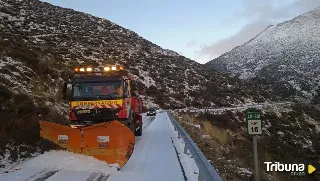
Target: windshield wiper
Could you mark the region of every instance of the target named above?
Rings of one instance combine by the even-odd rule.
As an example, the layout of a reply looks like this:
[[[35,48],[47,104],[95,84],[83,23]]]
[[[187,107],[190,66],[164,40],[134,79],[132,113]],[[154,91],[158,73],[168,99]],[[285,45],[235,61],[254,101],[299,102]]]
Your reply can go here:
[[[73,97],[73,99],[82,100],[91,100],[106,99],[116,99],[119,97],[115,95],[94,95],[92,96],[81,96]]]
[[[112,95],[97,95],[96,97],[97,99],[104,98],[114,99],[118,98],[118,96]]]

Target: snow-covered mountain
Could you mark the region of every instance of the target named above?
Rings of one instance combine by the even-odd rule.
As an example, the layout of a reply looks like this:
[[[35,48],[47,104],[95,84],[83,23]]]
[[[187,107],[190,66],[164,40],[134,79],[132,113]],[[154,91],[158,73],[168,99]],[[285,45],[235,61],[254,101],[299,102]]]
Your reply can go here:
[[[211,61],[206,64],[216,70],[229,73],[242,79],[249,80],[249,82],[259,85],[266,89],[272,90],[277,94],[287,98],[296,98],[305,101],[311,101],[318,104],[320,103],[320,35],[320,7],[305,14],[299,16],[289,21],[273,26],[268,27],[254,38],[242,45],[237,47],[230,51]]]
[[[172,51],[164,49],[144,39],[134,32],[119,26],[107,20],[69,9],[55,6],[36,0],[21,1],[15,0],[0,0],[0,24],[1,28],[0,43],[1,48],[0,57],[0,77],[1,83],[8,85],[13,89],[32,94],[40,94],[48,99],[55,100],[61,95],[61,86],[71,73],[72,67],[82,63],[94,65],[100,65],[114,63],[121,63],[134,74],[139,83],[139,87],[143,90],[147,106],[152,106],[156,104],[162,107],[176,107],[191,106],[200,107],[205,105],[214,106],[225,106],[253,101],[264,101],[267,96],[252,89],[248,90],[238,79],[230,78],[226,75],[207,69],[203,66]]]

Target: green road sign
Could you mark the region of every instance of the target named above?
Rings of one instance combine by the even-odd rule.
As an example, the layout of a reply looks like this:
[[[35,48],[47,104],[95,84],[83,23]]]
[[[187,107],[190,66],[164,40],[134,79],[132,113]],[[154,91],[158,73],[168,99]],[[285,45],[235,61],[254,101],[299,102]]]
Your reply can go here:
[[[259,112],[247,112],[246,115],[246,119],[249,120],[261,120],[261,113]]]
[[[261,113],[259,112],[247,112],[246,114],[247,130],[248,134],[251,135],[261,135],[262,133],[262,128]]]

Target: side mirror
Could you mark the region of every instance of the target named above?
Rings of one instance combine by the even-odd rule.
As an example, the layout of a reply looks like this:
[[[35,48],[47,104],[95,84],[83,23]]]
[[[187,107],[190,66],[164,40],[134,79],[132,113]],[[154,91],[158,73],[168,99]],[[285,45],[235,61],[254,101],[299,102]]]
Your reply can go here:
[[[65,84],[64,86],[63,95],[63,99],[66,100],[70,100],[72,96],[72,84]]]

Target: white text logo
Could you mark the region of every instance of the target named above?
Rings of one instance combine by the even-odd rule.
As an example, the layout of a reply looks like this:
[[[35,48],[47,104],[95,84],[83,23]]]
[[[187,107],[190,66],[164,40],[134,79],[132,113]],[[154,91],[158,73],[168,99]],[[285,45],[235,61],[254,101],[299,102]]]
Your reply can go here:
[[[264,162],[265,165],[267,165],[267,171],[272,171],[287,172],[291,172],[291,175],[305,175],[305,164],[284,164],[277,162],[274,163],[270,162]]]

